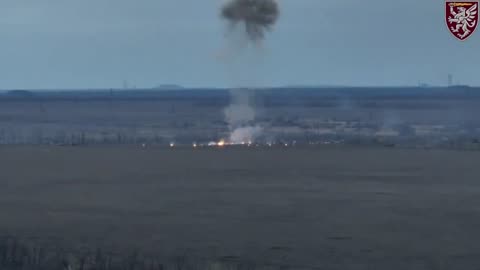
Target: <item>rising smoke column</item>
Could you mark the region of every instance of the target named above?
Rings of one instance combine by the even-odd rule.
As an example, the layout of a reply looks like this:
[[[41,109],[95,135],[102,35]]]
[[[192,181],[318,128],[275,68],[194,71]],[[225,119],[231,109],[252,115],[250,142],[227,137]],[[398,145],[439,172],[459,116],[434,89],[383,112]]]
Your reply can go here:
[[[255,141],[255,138],[261,134],[262,129],[259,125],[254,125],[255,115],[255,110],[252,104],[253,95],[253,91],[246,89],[239,89],[237,90],[230,90],[231,103],[224,111],[225,118],[229,126],[230,133],[229,142],[234,144],[243,143],[247,143]]]
[[[246,40],[235,40],[241,44],[233,44],[233,48],[249,48],[248,43],[259,44],[264,40],[266,32],[271,30],[279,16],[279,6],[275,0],[229,0],[221,9],[221,17],[229,23],[231,32],[240,29],[246,38]],[[230,90],[231,100],[231,105],[224,110],[226,120],[229,124],[230,132],[230,143],[252,142],[262,131],[261,127],[253,124],[255,116],[255,110],[251,103],[253,95],[253,91],[244,89],[244,90]],[[258,45],[253,48],[259,49]],[[243,25],[243,29],[238,27]],[[239,51],[233,50],[234,53]]]

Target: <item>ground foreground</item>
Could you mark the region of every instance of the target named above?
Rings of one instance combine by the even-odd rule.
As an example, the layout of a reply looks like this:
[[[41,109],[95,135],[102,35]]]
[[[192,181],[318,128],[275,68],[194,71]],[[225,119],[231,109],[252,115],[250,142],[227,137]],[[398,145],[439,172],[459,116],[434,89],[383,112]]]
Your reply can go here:
[[[234,148],[212,149],[137,147],[133,146],[53,147],[1,146],[0,151],[0,235],[7,237],[75,250],[87,247],[117,253],[137,250],[141,253],[167,257],[183,256],[208,260],[249,261],[249,269],[266,267],[288,269],[480,269],[479,231],[480,225],[480,152],[327,146],[306,148]],[[183,265],[177,262],[176,269]]]

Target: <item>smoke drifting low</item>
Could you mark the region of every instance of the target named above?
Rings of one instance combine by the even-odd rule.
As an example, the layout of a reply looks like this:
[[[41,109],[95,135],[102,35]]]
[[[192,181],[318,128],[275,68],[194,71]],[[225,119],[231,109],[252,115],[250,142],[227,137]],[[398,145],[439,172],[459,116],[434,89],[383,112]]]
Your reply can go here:
[[[223,18],[229,21],[234,25],[240,23],[244,23],[247,36],[253,41],[262,40],[265,36],[265,32],[271,29],[271,28],[276,22],[279,16],[279,8],[277,2],[274,0],[232,0],[224,5],[221,11],[221,14]]]

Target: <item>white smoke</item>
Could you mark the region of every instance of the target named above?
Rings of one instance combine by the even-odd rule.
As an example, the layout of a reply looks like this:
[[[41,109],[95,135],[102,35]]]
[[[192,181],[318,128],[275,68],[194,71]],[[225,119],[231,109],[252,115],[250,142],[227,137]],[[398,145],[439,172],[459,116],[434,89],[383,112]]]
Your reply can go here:
[[[251,90],[244,89],[242,90],[230,90],[231,100],[231,104],[224,109],[225,118],[229,126],[230,135],[229,138],[229,143],[236,144],[254,142],[257,137],[262,133],[262,129],[259,125],[254,125],[255,115],[255,110],[252,104],[252,97],[253,95]]]
[[[230,90],[231,102],[229,106],[224,110],[225,117],[230,126],[234,128],[243,125],[247,124],[255,119],[255,110],[251,104],[251,94],[246,90]]]
[[[231,144],[242,144],[255,142],[255,139],[262,133],[263,129],[259,126],[249,126],[247,127],[240,127],[232,131],[229,139]]]

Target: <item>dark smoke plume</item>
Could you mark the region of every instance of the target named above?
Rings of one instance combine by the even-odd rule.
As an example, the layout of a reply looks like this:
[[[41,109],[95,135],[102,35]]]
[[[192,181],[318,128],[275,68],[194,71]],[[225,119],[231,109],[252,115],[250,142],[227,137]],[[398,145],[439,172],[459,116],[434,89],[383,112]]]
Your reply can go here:
[[[252,41],[257,41],[263,39],[266,31],[270,30],[271,28],[276,22],[279,16],[279,8],[277,2],[274,0],[231,0],[226,4],[224,5],[221,11],[221,14],[223,18],[229,21],[234,25],[240,23],[244,23],[246,33]]]

